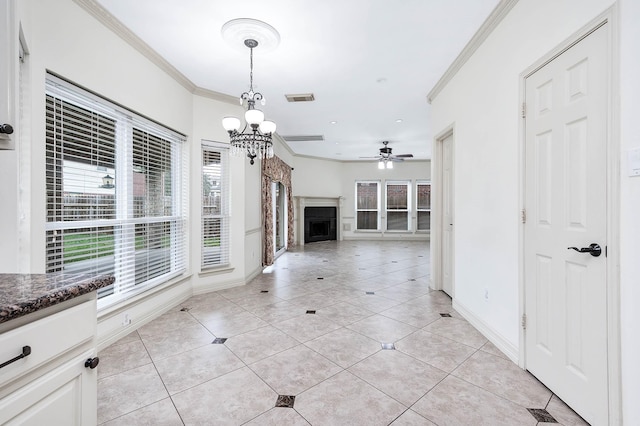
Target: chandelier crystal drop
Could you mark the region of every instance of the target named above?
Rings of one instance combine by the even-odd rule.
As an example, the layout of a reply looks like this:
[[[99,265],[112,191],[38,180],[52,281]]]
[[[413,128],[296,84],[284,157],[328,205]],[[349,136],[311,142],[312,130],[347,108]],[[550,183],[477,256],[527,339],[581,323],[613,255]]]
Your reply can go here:
[[[260,102],[261,105],[265,105],[265,99],[261,93],[253,91],[253,49],[258,46],[258,42],[253,39],[246,39],[243,44],[250,49],[250,80],[249,91],[242,93],[239,100],[241,105],[246,106],[247,109],[244,116],[245,124],[240,132],[241,120],[236,117],[227,117],[223,118],[222,123],[223,127],[228,131],[230,138],[231,154],[237,156],[242,156],[246,155],[250,160],[250,164],[254,164],[255,157],[263,159],[274,157],[272,137],[276,130],[276,125],[274,121],[265,120],[263,111],[255,108],[256,102]]]

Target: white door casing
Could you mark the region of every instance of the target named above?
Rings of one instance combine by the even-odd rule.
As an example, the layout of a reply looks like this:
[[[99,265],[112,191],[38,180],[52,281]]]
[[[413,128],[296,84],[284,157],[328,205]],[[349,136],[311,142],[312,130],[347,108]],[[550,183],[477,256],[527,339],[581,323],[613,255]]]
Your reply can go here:
[[[525,367],[591,424],[608,424],[607,303],[607,127],[609,100],[608,95],[608,25],[603,25],[525,79],[526,118],[525,123],[525,204],[527,219],[524,228],[524,274],[526,326],[525,337]],[[588,247],[592,242],[600,245],[603,253],[598,257],[568,249]]]
[[[432,212],[432,252],[433,277],[432,288],[436,290],[442,290],[452,297],[454,292],[453,266],[454,262],[453,203],[454,198],[453,147],[454,137],[453,126],[438,135],[435,139],[432,184],[433,203]]]
[[[442,258],[442,290],[453,298],[454,287],[453,289],[453,209],[454,190],[453,181],[453,133],[441,141],[442,149],[442,202],[441,206],[442,216]]]

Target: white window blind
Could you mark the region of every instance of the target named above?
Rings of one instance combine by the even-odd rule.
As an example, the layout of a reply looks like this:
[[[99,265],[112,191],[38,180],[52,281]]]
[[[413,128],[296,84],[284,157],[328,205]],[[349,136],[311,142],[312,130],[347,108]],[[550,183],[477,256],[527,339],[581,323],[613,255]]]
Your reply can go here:
[[[375,181],[358,181],[356,184],[356,229],[361,230],[378,230],[380,204],[379,189],[379,183]]]
[[[410,182],[386,182],[386,220],[387,230],[401,230],[405,231],[410,230],[410,188]]]
[[[416,198],[417,202],[417,230],[422,231],[426,231],[430,230],[431,212],[431,183],[422,181],[416,183],[417,191],[416,189],[417,194]]]
[[[202,147],[202,194],[201,269],[223,266],[229,264],[229,192],[228,169],[228,145],[203,140]]]
[[[46,250],[46,272],[113,274],[116,279],[114,284],[99,291],[99,308],[109,305],[160,284],[184,272],[187,264],[186,231],[186,173],[183,136],[52,76],[46,76],[46,177],[47,199]]]

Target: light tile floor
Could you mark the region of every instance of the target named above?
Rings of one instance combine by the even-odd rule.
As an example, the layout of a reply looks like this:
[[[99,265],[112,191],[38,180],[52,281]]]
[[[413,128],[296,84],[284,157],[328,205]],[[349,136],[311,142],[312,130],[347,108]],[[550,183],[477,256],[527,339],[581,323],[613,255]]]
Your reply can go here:
[[[98,418],[100,424],[117,425],[369,425],[582,425],[587,424],[530,374],[518,368],[453,309],[448,295],[429,290],[429,243],[348,241],[315,243],[290,251],[279,258],[268,273],[264,273],[245,286],[195,296],[100,352],[98,392]],[[528,409],[545,410],[552,418],[539,422]],[[396,349],[381,349],[385,343]]]

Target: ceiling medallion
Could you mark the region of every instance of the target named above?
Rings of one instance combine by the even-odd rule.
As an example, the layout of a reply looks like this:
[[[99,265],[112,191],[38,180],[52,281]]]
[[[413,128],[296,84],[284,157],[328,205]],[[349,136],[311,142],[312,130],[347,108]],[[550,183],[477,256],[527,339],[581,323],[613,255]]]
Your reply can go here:
[[[270,25],[262,21],[248,18],[239,18],[228,21],[222,26],[221,33],[224,40],[231,46],[239,51],[246,52],[245,41],[249,39],[254,40],[259,44],[261,53],[267,53],[272,51],[277,48],[280,42],[280,36],[277,30]]]

